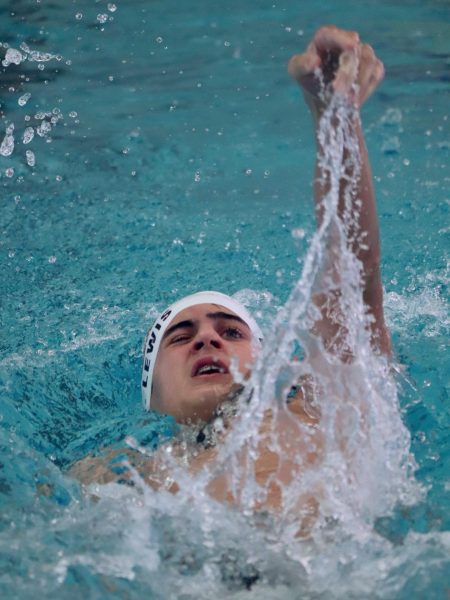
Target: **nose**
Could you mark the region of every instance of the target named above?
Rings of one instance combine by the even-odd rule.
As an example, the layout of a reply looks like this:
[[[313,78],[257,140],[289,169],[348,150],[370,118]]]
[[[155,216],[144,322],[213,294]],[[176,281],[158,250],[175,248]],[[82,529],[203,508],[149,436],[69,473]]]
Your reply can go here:
[[[200,328],[194,338],[193,343],[193,350],[198,351],[204,347],[208,347],[209,346],[215,349],[220,349],[223,345],[222,339],[218,333],[211,324]]]

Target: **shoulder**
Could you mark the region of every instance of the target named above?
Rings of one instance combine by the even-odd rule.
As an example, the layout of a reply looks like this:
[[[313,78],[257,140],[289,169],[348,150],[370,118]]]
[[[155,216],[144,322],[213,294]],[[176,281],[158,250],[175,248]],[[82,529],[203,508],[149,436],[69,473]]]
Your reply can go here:
[[[138,469],[145,459],[152,460],[138,452],[129,448],[105,448],[97,455],[89,455],[76,462],[68,469],[67,474],[79,480],[83,485],[98,484],[105,484],[113,482],[124,483],[131,481],[131,474],[130,467]]]

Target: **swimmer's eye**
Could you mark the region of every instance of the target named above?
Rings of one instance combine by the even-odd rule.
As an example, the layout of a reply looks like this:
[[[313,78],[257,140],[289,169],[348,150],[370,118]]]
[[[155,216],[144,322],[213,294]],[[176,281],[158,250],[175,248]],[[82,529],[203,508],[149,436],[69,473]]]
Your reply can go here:
[[[240,329],[235,327],[228,327],[223,330],[222,335],[225,337],[233,339],[243,339],[244,335]]]
[[[169,339],[169,344],[174,344],[181,343],[189,341],[189,340],[191,336],[188,334],[179,334]]]

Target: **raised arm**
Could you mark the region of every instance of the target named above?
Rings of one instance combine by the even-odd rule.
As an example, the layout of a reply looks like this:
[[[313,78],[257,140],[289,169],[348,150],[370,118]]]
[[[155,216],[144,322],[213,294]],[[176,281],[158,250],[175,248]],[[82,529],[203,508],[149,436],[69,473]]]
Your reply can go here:
[[[364,301],[373,318],[371,336],[373,347],[383,353],[390,354],[391,348],[390,337],[384,321],[382,287],[380,273],[380,246],[377,213],[370,166],[359,115],[359,109],[383,79],[384,67],[369,45],[360,43],[358,33],[341,30],[333,26],[325,26],[318,30],[305,53],[291,57],[288,68],[289,73],[302,87],[306,103],[310,109],[315,125],[318,158],[316,168],[314,187],[317,219],[320,225],[323,213],[322,201],[329,189],[329,178],[322,168],[320,158],[324,152],[318,134],[320,120],[334,95],[339,94],[343,101],[354,109],[349,112],[350,124],[358,142],[360,157],[360,175],[353,190],[352,201],[352,212],[358,216],[357,226],[358,230],[353,237],[352,249],[363,265],[362,281]],[[330,298],[319,298],[317,303],[322,304],[322,320],[317,325],[317,331],[323,337],[325,344],[339,335],[337,321],[330,316]],[[344,187],[342,179],[340,187],[339,210],[341,216],[344,209]],[[355,176],[346,165],[343,171],[343,178]],[[361,232],[365,232],[364,243],[360,244]]]

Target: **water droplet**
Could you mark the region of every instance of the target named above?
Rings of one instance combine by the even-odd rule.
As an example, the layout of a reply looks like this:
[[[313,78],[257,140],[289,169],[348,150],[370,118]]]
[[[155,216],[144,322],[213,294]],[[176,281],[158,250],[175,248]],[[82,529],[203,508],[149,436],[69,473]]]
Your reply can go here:
[[[76,111],[72,111],[70,112],[69,113],[69,117],[74,118],[76,118],[78,115]]]
[[[56,181],[61,182],[62,180],[62,176],[58,175],[55,177]]]
[[[245,170],[245,174],[247,175],[251,175],[252,173],[252,169],[249,168]]]
[[[388,126],[398,125],[402,120],[402,113],[400,109],[396,108],[388,108],[381,119],[381,124]]]
[[[117,10],[117,6],[113,3],[108,3],[107,7],[110,12],[115,12]]]
[[[400,146],[400,142],[398,137],[396,136],[391,136],[383,142],[382,147],[382,152],[385,154],[395,154],[399,152]]]
[[[44,137],[51,131],[52,127],[51,123],[45,120],[42,120],[41,124],[36,128],[36,132],[40,137]]]
[[[27,127],[24,131],[22,140],[23,144],[27,144],[31,142],[33,140],[34,136],[34,131],[33,127]]]
[[[14,135],[13,137],[14,126],[12,123],[6,130],[5,136],[0,146],[0,155],[5,156],[5,157],[9,156],[13,153],[14,149]]]
[[[5,175],[10,178],[13,177],[14,173],[14,169],[12,168],[7,168],[5,171]]]
[[[26,150],[26,157],[27,163],[30,167],[34,167],[36,162],[35,156],[34,152],[30,150]]]
[[[163,42],[163,38],[159,36],[159,37],[156,38],[156,42],[160,44]]]
[[[305,236],[305,230],[301,228],[294,228],[291,233],[293,238],[296,239],[303,239]]]
[[[76,13],[75,17],[77,20],[81,20],[83,18],[83,14],[80,12],[78,13]]]
[[[18,100],[18,104],[21,106],[23,106],[27,103],[31,96],[31,93],[24,93]]]
[[[12,48],[8,48],[4,59],[1,64],[6,67],[10,65],[10,64],[14,64],[18,65],[23,61],[25,57],[23,56],[21,52],[16,49]]]

